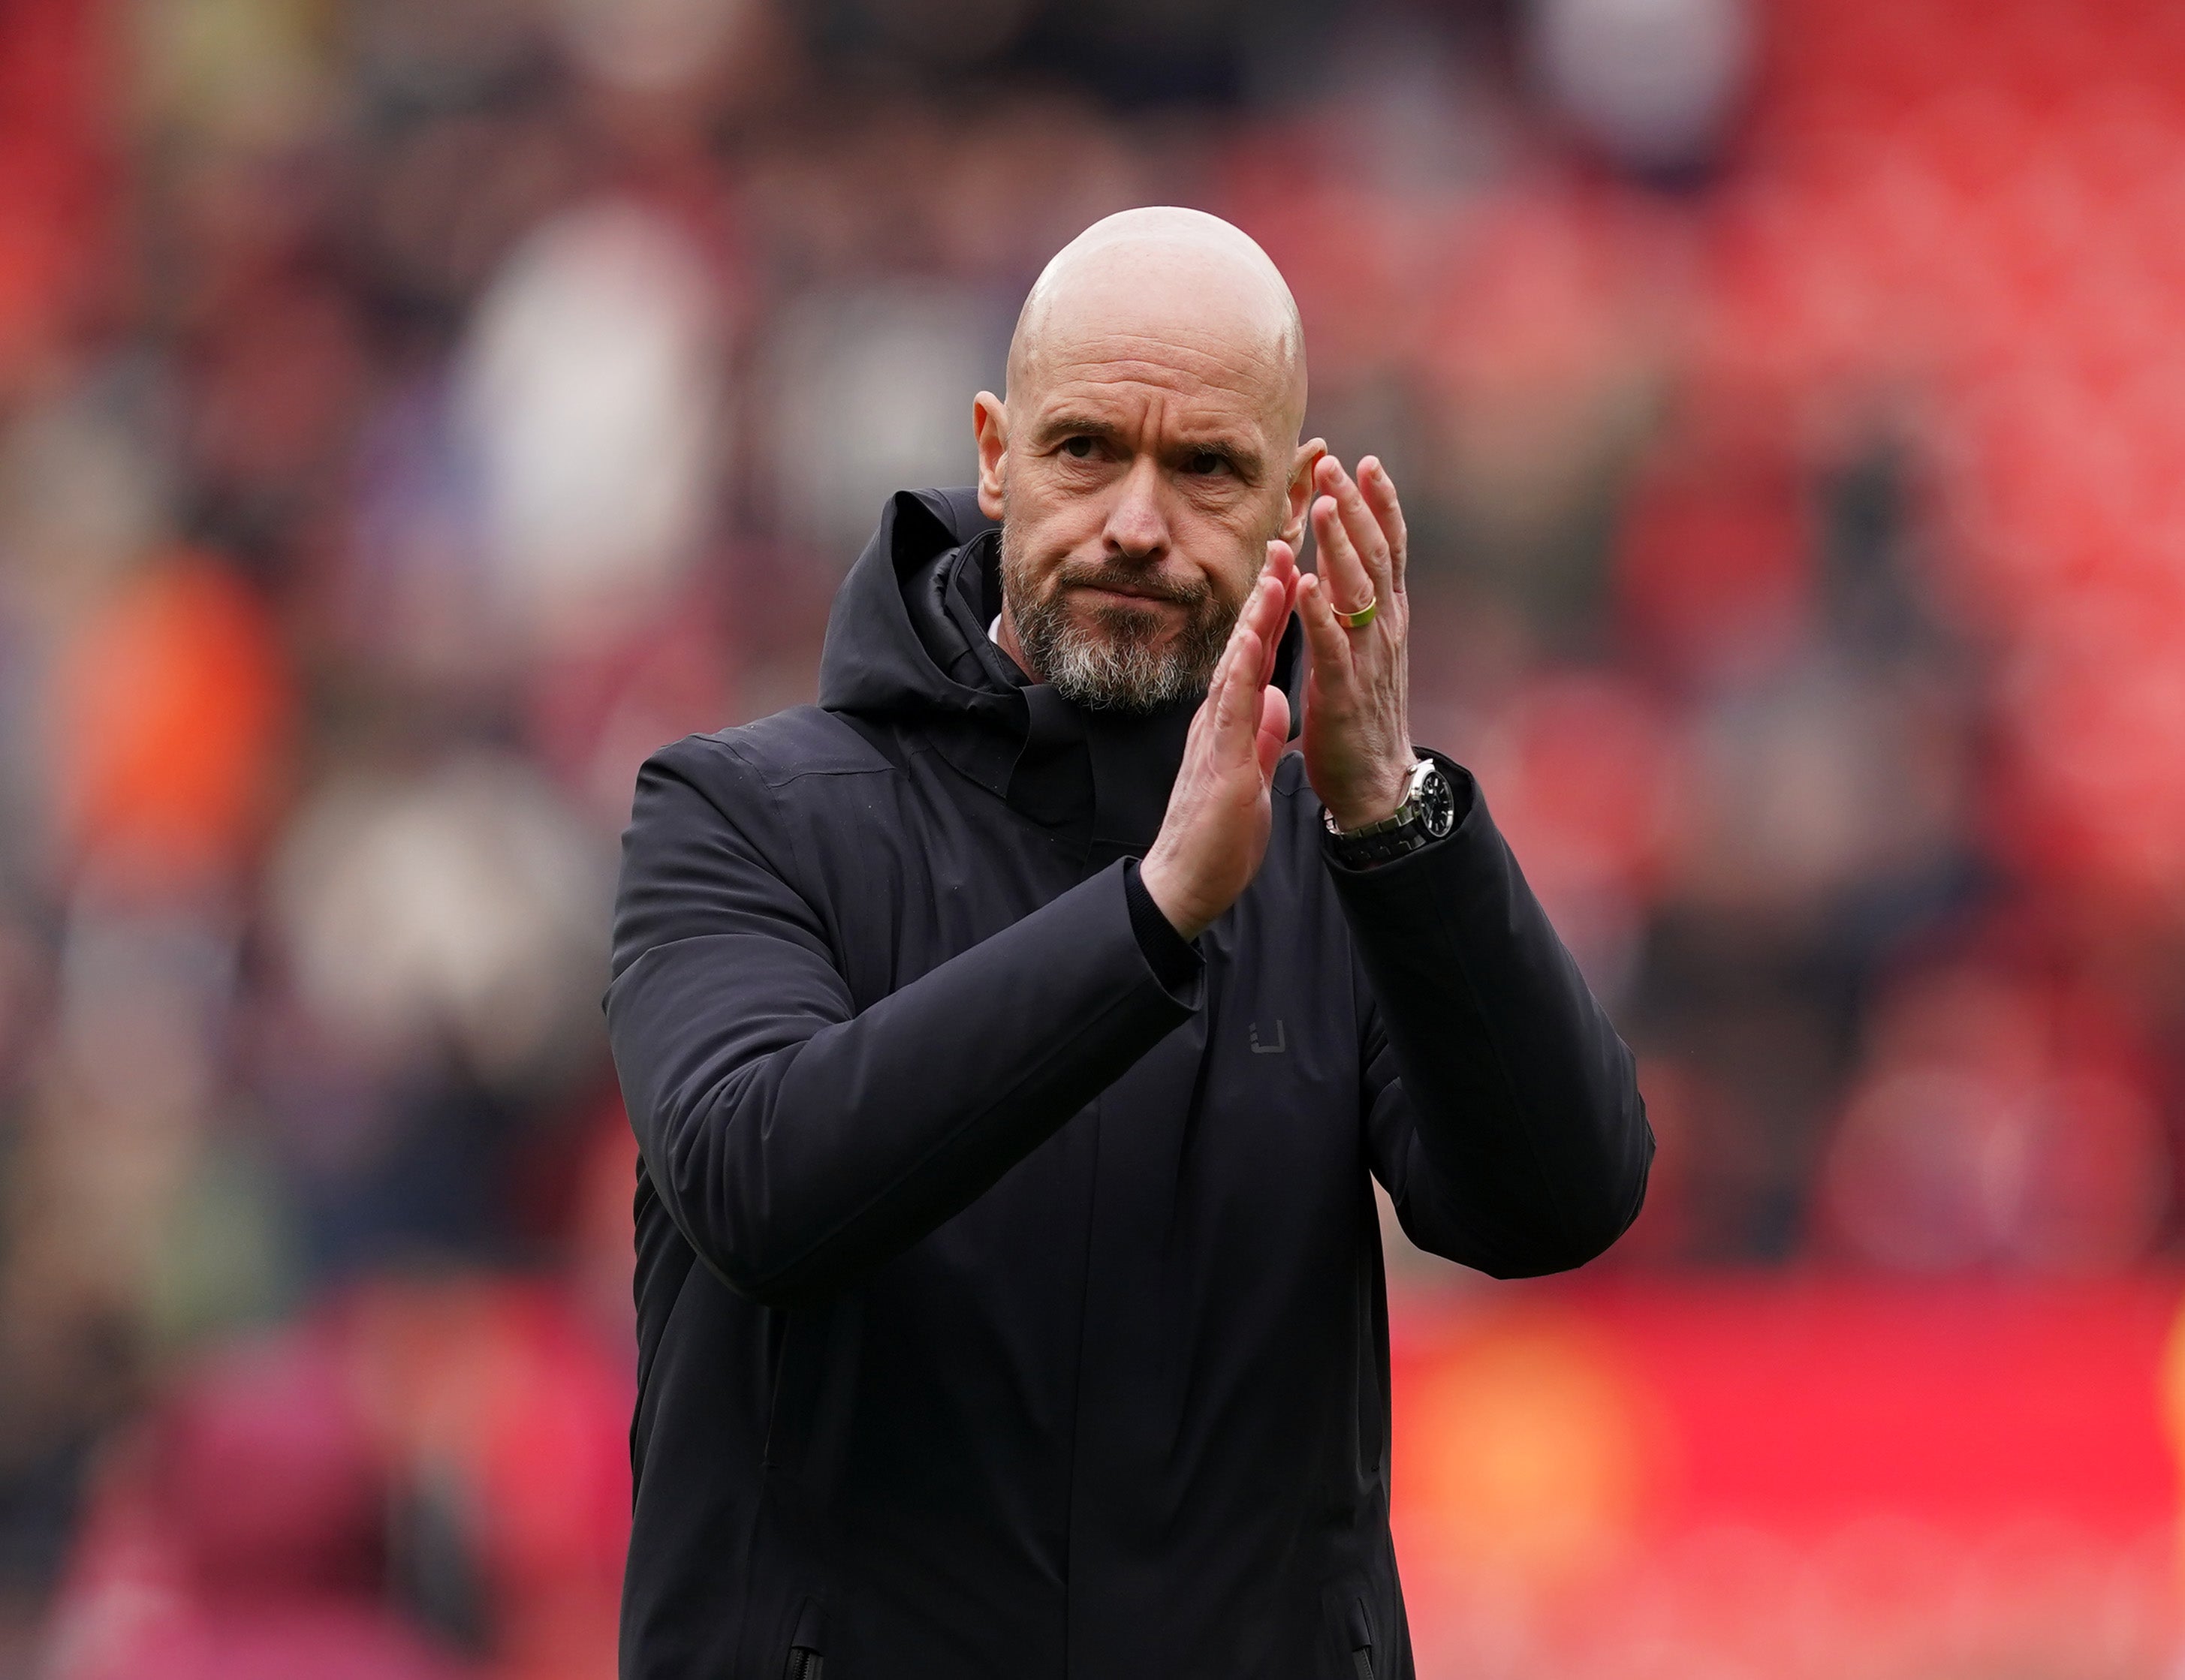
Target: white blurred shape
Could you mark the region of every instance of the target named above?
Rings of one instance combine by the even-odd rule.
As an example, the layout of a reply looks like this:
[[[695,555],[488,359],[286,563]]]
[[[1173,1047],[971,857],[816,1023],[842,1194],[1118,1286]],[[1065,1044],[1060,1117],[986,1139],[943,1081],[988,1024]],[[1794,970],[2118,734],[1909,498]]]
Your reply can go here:
[[[1620,161],[1639,169],[1667,169],[1704,161],[1744,88],[1752,55],[1752,29],[1742,0],[1535,0],[1531,43],[1535,74],[1550,96],[1579,125]]]
[[[637,91],[661,90],[690,84],[718,65],[729,52],[753,10],[749,0],[558,0],[556,10],[565,42],[581,65],[607,83]]]
[[[785,524],[796,533],[847,566],[870,534],[886,499],[898,489],[969,484],[976,470],[971,426],[972,399],[983,384],[998,388],[1007,327],[972,293],[937,285],[905,285],[815,296],[791,309],[775,342],[773,375],[777,397],[780,479]]]
[[[478,464],[486,557],[496,599],[519,627],[549,639],[635,617],[695,556],[708,530],[723,421],[720,319],[711,278],[696,254],[662,220],[631,204],[607,202],[567,213],[539,230],[515,253],[481,304],[458,369],[455,417],[459,435]]]
[[[339,1037],[388,1061],[421,1056],[442,1042],[458,1046],[484,1077],[511,1081],[556,1068],[590,1023],[602,965],[610,868],[586,829],[533,770],[512,757],[479,754],[450,761],[411,780],[355,778],[332,784],[313,801],[288,834],[273,876],[274,913],[304,1000]]]

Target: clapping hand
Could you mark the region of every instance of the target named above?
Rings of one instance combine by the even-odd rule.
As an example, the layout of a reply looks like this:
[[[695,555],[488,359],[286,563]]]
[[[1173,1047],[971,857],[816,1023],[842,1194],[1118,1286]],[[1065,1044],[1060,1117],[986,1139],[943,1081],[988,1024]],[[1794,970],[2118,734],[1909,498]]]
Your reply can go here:
[[[1312,658],[1305,697],[1302,744],[1307,778],[1339,827],[1360,828],[1393,815],[1404,798],[1415,756],[1409,733],[1405,527],[1394,484],[1377,458],[1365,457],[1355,481],[1332,456],[1316,463],[1310,518],[1320,554],[1318,574],[1300,576],[1292,546],[1280,539],[1269,542],[1266,564],[1238,618],[1191,729],[1160,833],[1142,865],[1141,880],[1173,927],[1193,939],[1231,906],[1258,872],[1269,839],[1272,775],[1288,735],[1288,700],[1271,683],[1277,645],[1291,611],[1302,616]]]
[[[1301,578],[1297,601],[1312,656],[1303,711],[1302,745],[1309,780],[1338,828],[1357,829],[1392,816],[1404,799],[1415,757],[1408,718],[1408,603],[1405,593],[1405,527],[1394,487],[1383,463],[1370,455],[1361,461],[1355,481],[1332,455],[1316,462],[1311,522],[1318,545],[1318,572]],[[1339,614],[1354,615],[1371,604],[1373,616],[1358,628],[1347,627]]]
[[[1290,545],[1278,539],[1269,544],[1268,560],[1234,627],[1190,730],[1160,833],[1141,867],[1141,881],[1172,926],[1187,939],[1194,938],[1234,901],[1255,875],[1265,853],[1271,823],[1271,789],[1274,770],[1288,737],[1289,710],[1287,696],[1271,684],[1277,645],[1297,597],[1299,576]]]

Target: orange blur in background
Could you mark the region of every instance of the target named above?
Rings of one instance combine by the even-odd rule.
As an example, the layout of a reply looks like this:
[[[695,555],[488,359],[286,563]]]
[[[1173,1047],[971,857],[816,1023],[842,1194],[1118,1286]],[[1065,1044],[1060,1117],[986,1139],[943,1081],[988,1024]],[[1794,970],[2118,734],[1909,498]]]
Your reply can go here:
[[[2179,1671],[2178,1454],[2185,1433],[2179,1152],[2185,1081],[2185,14],[2154,0],[20,0],[0,9],[0,1680],[606,1676],[627,1510],[630,1144],[597,1014],[616,837],[651,748],[809,697],[830,595],[893,488],[969,479],[970,394],[996,382],[1016,304],[1048,254],[1091,220],[1133,203],[1199,204],[1256,236],[1293,281],[1313,356],[1311,431],[1390,463],[1412,526],[1417,728],[1471,765],[1558,925],[1635,1048],[1662,1146],[1646,1212],[1617,1251],[1577,1278],[1492,1285],[1411,1253],[1390,1224],[1397,1532],[1423,1677],[2155,1677]]]

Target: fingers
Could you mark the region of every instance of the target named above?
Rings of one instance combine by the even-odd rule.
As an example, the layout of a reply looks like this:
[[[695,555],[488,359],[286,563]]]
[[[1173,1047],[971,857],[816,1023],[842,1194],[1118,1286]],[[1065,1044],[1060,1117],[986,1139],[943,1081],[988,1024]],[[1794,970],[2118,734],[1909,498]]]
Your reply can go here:
[[[1271,681],[1283,628],[1294,605],[1299,576],[1294,551],[1289,544],[1278,539],[1269,542],[1267,562],[1261,576],[1272,578],[1282,589],[1282,601],[1273,622],[1263,635],[1264,647],[1260,678],[1262,686]]]
[[[1236,677],[1252,638],[1245,618],[1241,615],[1210,680],[1202,713],[1211,718],[1216,740],[1231,732]]]
[[[1260,773],[1263,785],[1271,783],[1277,765],[1288,743],[1290,712],[1287,697],[1279,688],[1263,688],[1256,744]]]
[[[1227,698],[1248,633],[1244,614],[1241,614],[1210,678],[1206,694],[1192,726],[1195,734],[1203,725],[1216,737],[1220,734]]]
[[[1304,626],[1318,682],[1325,684],[1348,679],[1353,672],[1353,650],[1349,630],[1336,618],[1326,578],[1316,574],[1300,580],[1298,611]]]
[[[1239,617],[1240,624],[1248,627],[1257,640],[1260,663],[1251,667],[1258,673],[1258,681],[1263,684],[1271,676],[1273,649],[1279,639],[1282,622],[1289,611],[1292,585],[1271,569],[1261,575]]]
[[[1318,482],[1324,494],[1335,503],[1335,516],[1353,553],[1358,557],[1369,585],[1366,594],[1347,604],[1347,610],[1355,611],[1366,600],[1386,600],[1393,596],[1394,588],[1388,534],[1356,483],[1333,456],[1324,459],[1318,470]]]
[[[1266,678],[1260,674],[1272,639],[1270,629],[1288,594],[1277,580],[1263,575],[1255,585],[1237,622],[1210,689],[1207,705],[1214,711],[1217,747],[1225,757],[1242,758],[1249,750],[1247,743],[1259,717],[1258,695],[1265,690]]]
[[[1391,477],[1378,457],[1367,456],[1360,462],[1359,481],[1365,500],[1383,533],[1389,558],[1390,575],[1394,591],[1400,593],[1405,589],[1408,550],[1406,524]]]
[[[1266,561],[1261,575],[1276,582],[1282,591],[1286,607],[1294,604],[1296,583],[1300,574],[1296,561],[1295,550],[1288,542],[1276,538],[1268,543]]]
[[[1338,504],[1332,495],[1316,496],[1311,511],[1311,521],[1318,547],[1317,574],[1332,593],[1332,601],[1343,611],[1356,611],[1375,597],[1376,587],[1341,518]]]

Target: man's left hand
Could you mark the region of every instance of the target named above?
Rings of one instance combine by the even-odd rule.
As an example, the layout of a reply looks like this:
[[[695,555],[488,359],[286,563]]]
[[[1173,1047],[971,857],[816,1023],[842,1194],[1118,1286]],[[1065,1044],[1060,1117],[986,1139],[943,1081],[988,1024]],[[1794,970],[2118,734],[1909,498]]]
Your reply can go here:
[[[1352,830],[1391,817],[1403,801],[1415,758],[1408,721],[1408,605],[1405,590],[1405,529],[1396,492],[1384,466],[1372,455],[1361,460],[1356,481],[1329,455],[1316,463],[1311,521],[1317,541],[1317,572],[1300,579],[1297,602],[1312,654],[1304,704],[1302,744],[1307,776],[1338,826]],[[1355,613],[1372,601],[1377,608],[1371,622],[1353,630],[1336,617],[1338,611]]]

